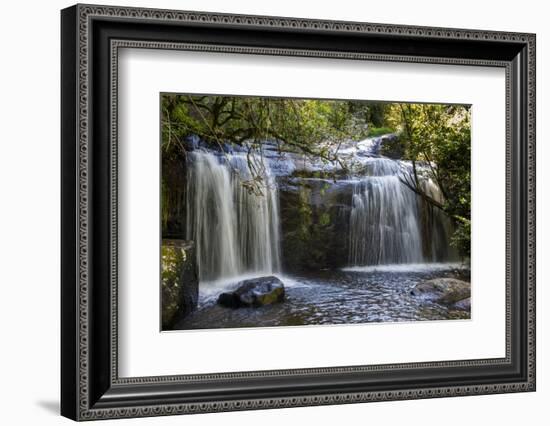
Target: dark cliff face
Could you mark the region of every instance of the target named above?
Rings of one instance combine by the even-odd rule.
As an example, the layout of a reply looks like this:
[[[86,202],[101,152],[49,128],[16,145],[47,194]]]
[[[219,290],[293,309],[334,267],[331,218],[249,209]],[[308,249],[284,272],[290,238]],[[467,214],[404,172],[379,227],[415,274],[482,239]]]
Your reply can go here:
[[[186,158],[182,153],[171,156],[162,155],[161,172],[162,176],[161,183],[161,206],[162,238],[168,238],[183,239],[187,236],[185,234],[186,212],[186,181],[187,165]]]
[[[299,272],[338,268],[346,265],[348,257],[348,238],[349,218],[351,206],[352,186],[346,182],[302,177],[300,178],[284,178],[280,180],[279,191],[281,223],[281,245],[283,269],[290,272]]]

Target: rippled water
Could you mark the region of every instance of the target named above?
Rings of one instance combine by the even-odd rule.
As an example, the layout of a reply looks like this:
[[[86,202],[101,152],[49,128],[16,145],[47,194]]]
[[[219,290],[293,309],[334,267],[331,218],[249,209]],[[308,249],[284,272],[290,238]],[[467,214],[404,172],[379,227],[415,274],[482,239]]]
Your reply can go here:
[[[198,310],[176,325],[175,329],[195,329],[309,325],[330,324],[355,324],[359,323],[459,319],[466,319],[470,317],[470,312],[457,311],[422,298],[410,294],[411,289],[418,283],[428,279],[439,277],[457,277],[468,280],[468,271],[453,265],[408,265],[408,268],[402,265],[393,267],[383,266],[334,271],[322,271],[312,275],[290,276],[279,276],[285,284],[286,297],[284,303],[256,308],[246,308],[234,309],[222,307],[216,304],[217,296],[220,292],[236,286],[235,282],[208,283],[202,286]]]

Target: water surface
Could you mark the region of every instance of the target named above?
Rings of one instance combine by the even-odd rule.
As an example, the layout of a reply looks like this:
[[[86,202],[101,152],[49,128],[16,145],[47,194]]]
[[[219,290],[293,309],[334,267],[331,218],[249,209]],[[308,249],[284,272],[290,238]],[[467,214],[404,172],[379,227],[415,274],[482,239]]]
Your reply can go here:
[[[332,271],[321,271],[316,273],[291,276],[278,275],[285,285],[286,297],[284,303],[256,308],[245,308],[233,309],[220,306],[216,303],[217,297],[221,291],[235,288],[240,278],[212,283],[202,283],[198,309],[188,317],[178,323],[174,329],[193,329],[288,326],[334,324],[357,324],[362,323],[462,319],[468,319],[471,313],[454,310],[421,297],[411,295],[411,290],[415,285],[428,279],[439,277],[456,277],[467,280],[468,271],[455,264],[444,264],[420,265],[388,265]]]

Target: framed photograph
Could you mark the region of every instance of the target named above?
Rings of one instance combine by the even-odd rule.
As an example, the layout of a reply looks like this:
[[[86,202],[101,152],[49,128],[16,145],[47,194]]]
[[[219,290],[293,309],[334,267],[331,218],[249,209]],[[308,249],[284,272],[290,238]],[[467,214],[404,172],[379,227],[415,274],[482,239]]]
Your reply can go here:
[[[535,35],[517,33],[84,5],[77,5],[61,11],[62,87],[62,368],[61,413],[74,420],[133,417],[529,391],[535,391]]]

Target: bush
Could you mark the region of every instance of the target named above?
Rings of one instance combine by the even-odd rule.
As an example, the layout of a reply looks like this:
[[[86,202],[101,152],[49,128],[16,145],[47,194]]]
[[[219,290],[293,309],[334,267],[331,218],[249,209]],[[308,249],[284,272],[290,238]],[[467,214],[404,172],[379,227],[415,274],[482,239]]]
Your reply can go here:
[[[375,137],[380,136],[386,134],[394,133],[394,130],[388,127],[369,127],[368,133],[368,137]]]

